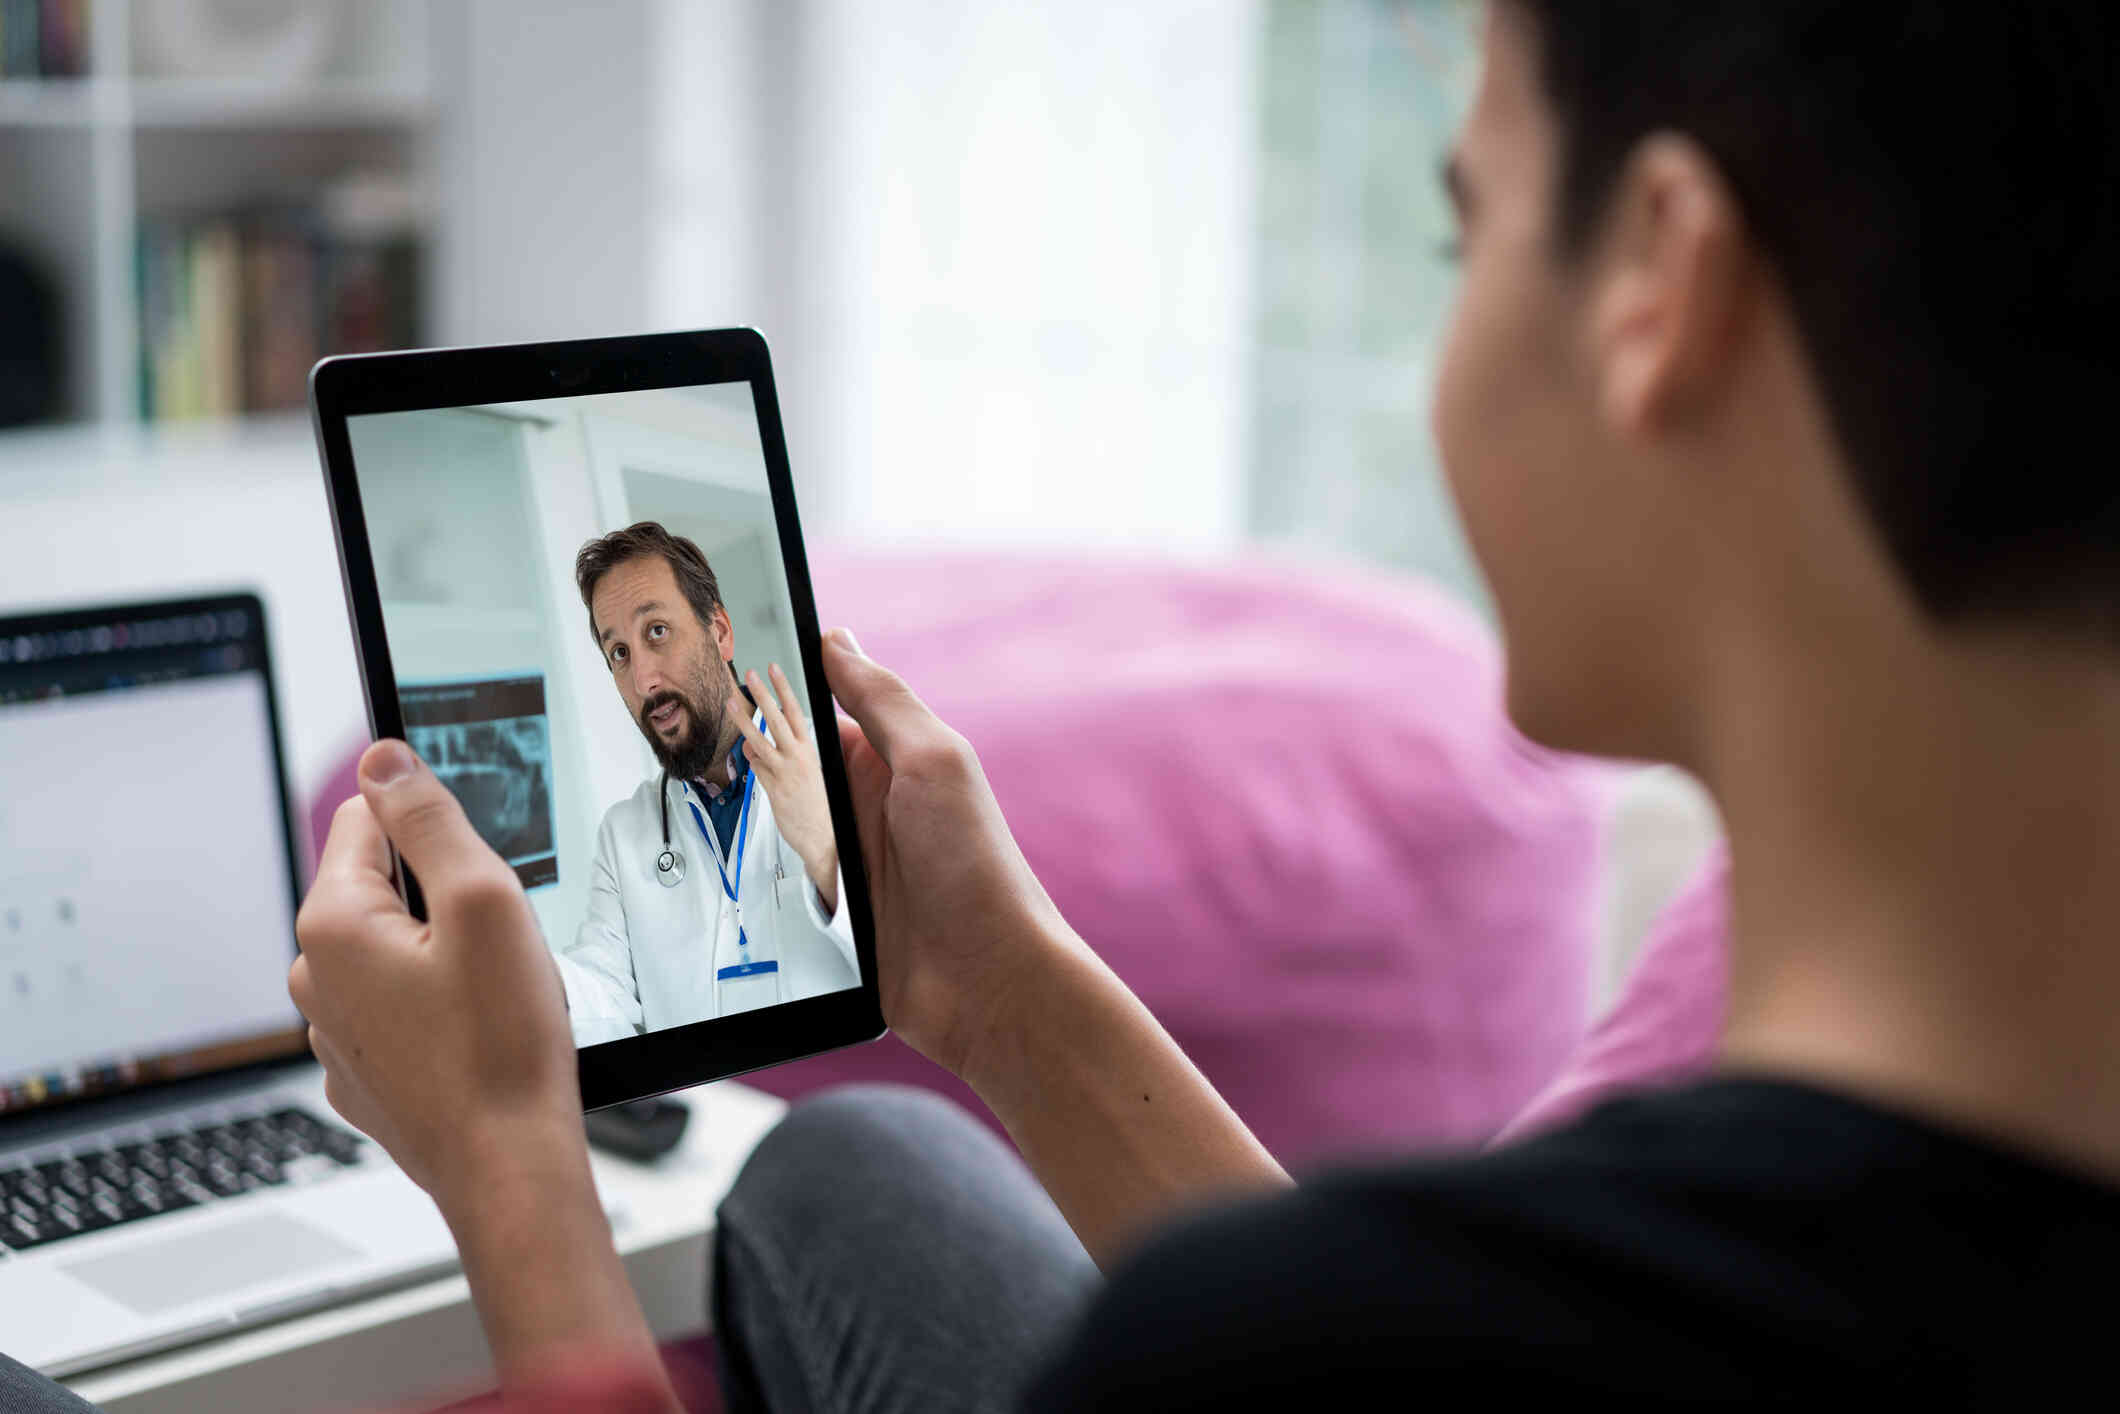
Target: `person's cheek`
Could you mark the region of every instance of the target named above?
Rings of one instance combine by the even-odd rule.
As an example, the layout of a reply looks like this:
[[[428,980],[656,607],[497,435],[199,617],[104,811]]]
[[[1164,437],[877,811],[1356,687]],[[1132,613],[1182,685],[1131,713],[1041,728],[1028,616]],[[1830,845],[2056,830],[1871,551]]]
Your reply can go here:
[[[1545,375],[1536,288],[1527,284],[1504,250],[1469,260],[1442,350],[1432,420],[1436,442],[1463,531],[1489,590],[1508,663],[1508,707],[1518,727],[1539,735],[1555,643],[1550,604],[1552,575],[1560,568],[1545,537],[1550,524],[1539,474],[1547,458]]]
[[[1495,525],[1500,432],[1494,413],[1500,400],[1493,386],[1496,334],[1490,294],[1478,281],[1476,273],[1469,265],[1446,329],[1435,386],[1431,426],[1444,475],[1472,552],[1491,584],[1497,576],[1496,555],[1506,552],[1506,535]]]

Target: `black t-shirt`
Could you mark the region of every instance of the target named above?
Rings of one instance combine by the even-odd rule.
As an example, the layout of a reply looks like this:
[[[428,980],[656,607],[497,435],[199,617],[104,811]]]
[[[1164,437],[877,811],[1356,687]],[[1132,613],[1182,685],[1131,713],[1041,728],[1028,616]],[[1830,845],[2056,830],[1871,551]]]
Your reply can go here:
[[[2112,1406],[2120,1329],[2120,1190],[1945,1129],[1809,1087],[1752,1079],[1722,1079],[1663,1094],[1609,1102],[1569,1128],[1479,1157],[1338,1172],[1277,1198],[1192,1219],[1159,1236],[1123,1264],[1028,1399],[1030,1409],[1335,1409],[1416,1402],[1606,1397],[1654,1406],[1879,1401],[1907,1409],[2023,1407],[2054,1397]]]

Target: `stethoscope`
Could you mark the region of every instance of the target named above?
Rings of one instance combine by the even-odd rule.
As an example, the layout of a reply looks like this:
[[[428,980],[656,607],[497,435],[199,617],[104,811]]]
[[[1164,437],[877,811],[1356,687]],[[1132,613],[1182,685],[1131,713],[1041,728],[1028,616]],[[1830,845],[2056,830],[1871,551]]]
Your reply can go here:
[[[674,846],[670,835],[668,786],[671,774],[665,768],[659,779],[660,830],[662,847],[655,861],[658,882],[668,888],[677,887],[686,877],[686,860]],[[725,891],[733,903],[737,901],[748,831],[748,820],[756,778],[755,770],[747,770],[735,849],[737,878],[732,882],[717,850],[714,857]],[[704,838],[708,836],[707,827],[696,805],[687,801]]]
[[[780,968],[777,960],[752,960],[740,893],[747,848],[749,819],[756,782],[756,769],[747,769],[734,847],[734,874],[733,878],[696,803],[688,799],[686,803],[715,861],[723,891],[732,906],[737,927],[738,958],[733,965],[715,967],[713,974],[715,1015],[721,1012],[720,992],[724,981],[772,975],[776,996],[780,995]],[[655,860],[657,881],[667,888],[676,888],[687,876],[684,855],[675,848],[670,835],[668,787],[671,773],[665,768],[658,781],[659,815],[662,847]],[[737,685],[756,710],[755,700],[739,678]],[[754,719],[763,731],[763,712]]]
[[[655,860],[657,881],[666,888],[675,888],[686,878],[686,863],[683,855],[672,847],[668,818],[668,795],[669,772],[665,770],[659,780],[659,792],[661,800],[661,828],[662,848]],[[746,812],[748,807],[748,776],[747,783]]]
[[[686,863],[682,854],[673,848],[670,832],[667,787],[671,775],[666,768],[659,779],[661,850],[655,860],[657,881],[666,888],[675,888],[686,878]],[[733,661],[727,661],[730,675],[754,711],[758,710],[749,688],[737,677]],[[741,830],[747,823],[753,774],[747,771]],[[738,857],[738,871],[740,879],[742,852],[739,844]]]

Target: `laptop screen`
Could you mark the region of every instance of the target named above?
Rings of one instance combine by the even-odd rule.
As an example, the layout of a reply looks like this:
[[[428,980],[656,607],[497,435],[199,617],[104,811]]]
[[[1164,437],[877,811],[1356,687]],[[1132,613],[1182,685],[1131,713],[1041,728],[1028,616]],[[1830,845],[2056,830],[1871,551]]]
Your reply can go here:
[[[252,596],[235,596],[0,620],[0,1115],[304,1052],[305,1030],[286,993],[296,902],[291,839],[261,607]]]

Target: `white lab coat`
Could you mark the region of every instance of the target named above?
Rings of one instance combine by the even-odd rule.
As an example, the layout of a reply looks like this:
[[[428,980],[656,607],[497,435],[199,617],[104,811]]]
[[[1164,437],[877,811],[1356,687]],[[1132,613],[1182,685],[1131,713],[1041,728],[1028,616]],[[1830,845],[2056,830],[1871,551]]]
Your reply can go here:
[[[586,914],[573,942],[557,952],[577,1045],[584,1046],[857,986],[860,974],[840,876],[837,908],[828,916],[800,858],[781,837],[764,784],[754,783],[739,891],[750,962],[776,961],[778,973],[717,979],[717,972],[740,963],[737,920],[716,865],[722,854],[704,803],[683,781],[667,783],[671,846],[685,857],[685,878],[673,888],[658,882],[656,860],[663,848],[657,793],[658,779],[650,779],[608,811],[599,829]],[[690,805],[696,801],[708,828],[703,836]]]

